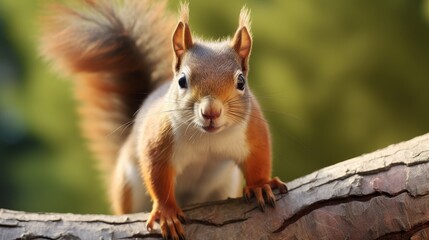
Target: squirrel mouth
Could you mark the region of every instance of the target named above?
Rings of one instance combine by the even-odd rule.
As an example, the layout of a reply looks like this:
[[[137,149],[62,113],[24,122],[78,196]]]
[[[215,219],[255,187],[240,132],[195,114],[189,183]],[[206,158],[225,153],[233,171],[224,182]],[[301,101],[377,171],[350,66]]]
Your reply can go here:
[[[203,126],[202,128],[207,132],[208,132],[212,133],[217,131],[220,127],[216,127],[211,125],[207,126]]]
[[[201,126],[201,127],[205,132],[214,133],[219,131],[222,127],[223,126],[216,126],[212,123],[214,122],[209,122],[211,123],[207,126]]]

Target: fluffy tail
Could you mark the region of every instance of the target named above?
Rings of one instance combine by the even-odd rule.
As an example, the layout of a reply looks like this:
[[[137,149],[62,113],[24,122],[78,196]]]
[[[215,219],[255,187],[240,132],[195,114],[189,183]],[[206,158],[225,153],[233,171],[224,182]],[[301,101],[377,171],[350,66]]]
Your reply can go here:
[[[89,139],[90,147],[100,161],[102,169],[107,173],[111,172],[115,163],[120,148],[129,134],[133,120],[133,116],[147,95],[158,85],[162,82],[171,79],[172,72],[171,68],[172,58],[170,39],[175,22],[173,18],[165,12],[165,1],[137,0],[118,1],[106,0],[84,0],[82,4],[73,7],[56,5],[50,11],[54,15],[47,17],[44,23],[41,46],[42,55],[61,71],[70,75],[76,79],[76,96],[82,103],[79,109],[84,135]]]

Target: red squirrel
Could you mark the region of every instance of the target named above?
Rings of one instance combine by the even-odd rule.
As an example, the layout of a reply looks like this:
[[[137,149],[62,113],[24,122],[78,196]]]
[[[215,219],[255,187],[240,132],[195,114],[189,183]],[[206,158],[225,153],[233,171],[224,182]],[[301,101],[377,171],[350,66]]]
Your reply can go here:
[[[238,28],[233,37],[215,41],[208,41],[194,37],[191,32],[188,20],[189,11],[186,4],[182,5],[178,23],[165,10],[165,2],[147,0],[111,1],[86,0],[79,6],[56,5],[45,21],[41,41],[41,51],[43,56],[60,70],[76,78],[76,95],[82,104],[79,109],[83,131],[106,173],[110,191],[110,200],[114,213],[121,214],[142,211],[152,211],[146,225],[149,230],[153,229],[154,222],[159,222],[163,236],[176,239],[185,237],[182,223],[187,219],[179,206],[243,195],[247,199],[254,197],[263,211],[266,202],[274,208],[276,200],[271,189],[278,189],[283,193],[287,192],[286,185],[277,178],[271,178],[271,146],[269,128],[258,103],[248,86],[249,58],[252,47],[249,11],[245,7],[241,10]],[[244,176],[245,186],[243,190],[241,172]]]

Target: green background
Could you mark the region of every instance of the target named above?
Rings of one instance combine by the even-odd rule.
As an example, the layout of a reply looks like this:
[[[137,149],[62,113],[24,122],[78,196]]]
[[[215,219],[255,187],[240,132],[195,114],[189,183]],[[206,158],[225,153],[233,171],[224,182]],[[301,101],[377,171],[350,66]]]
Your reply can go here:
[[[245,3],[252,11],[254,45],[251,61],[250,84],[263,106],[271,127],[274,143],[274,174],[288,181],[334,163],[429,132],[429,1],[393,0],[299,0],[210,1],[190,1],[191,29],[199,35],[216,38],[231,34],[235,31],[239,10]],[[0,0],[0,207],[19,210],[88,213],[108,213],[108,208],[100,176],[79,132],[71,81],[66,81],[51,71],[49,66],[39,58],[37,48],[38,24],[43,6],[52,1],[30,1]],[[178,3],[170,0],[169,9],[175,13]]]

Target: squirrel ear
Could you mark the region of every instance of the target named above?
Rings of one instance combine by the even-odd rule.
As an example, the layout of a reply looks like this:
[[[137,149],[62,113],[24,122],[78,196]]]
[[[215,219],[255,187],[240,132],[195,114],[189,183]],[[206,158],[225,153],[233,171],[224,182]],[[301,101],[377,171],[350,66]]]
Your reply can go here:
[[[193,46],[193,43],[191,34],[190,29],[188,24],[181,21],[180,21],[177,26],[172,39],[174,52],[176,57],[175,66],[175,70],[177,71],[180,67],[181,61],[183,56],[185,52]]]
[[[250,11],[245,7],[243,7],[240,13],[239,23],[239,27],[234,36],[232,42],[232,46],[240,58],[241,59],[242,71],[245,72],[248,70],[248,61],[250,54],[252,46],[252,38],[250,32]]]
[[[242,68],[243,72],[247,71],[248,67],[248,61],[251,51],[252,43],[252,39],[246,27],[243,27],[238,30],[237,31],[232,42],[232,45],[234,49],[240,58],[241,60]]]

